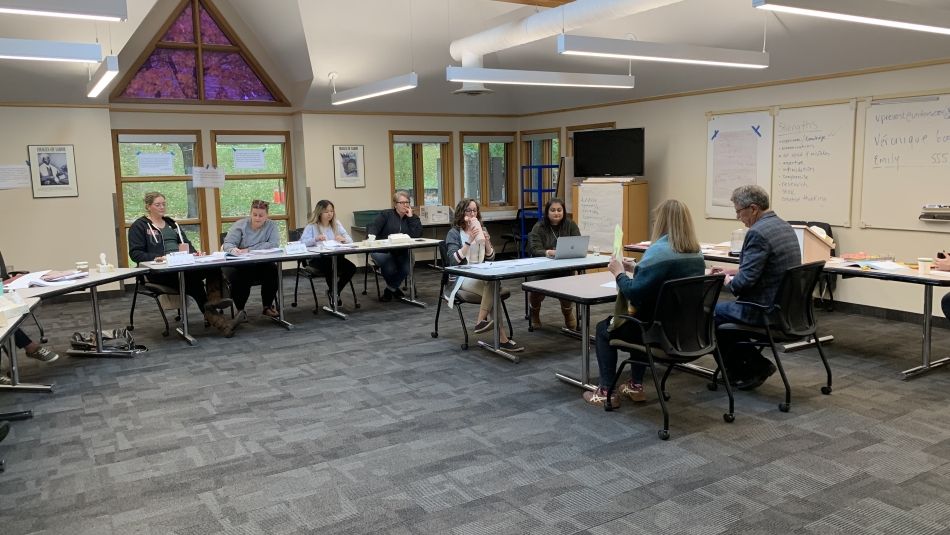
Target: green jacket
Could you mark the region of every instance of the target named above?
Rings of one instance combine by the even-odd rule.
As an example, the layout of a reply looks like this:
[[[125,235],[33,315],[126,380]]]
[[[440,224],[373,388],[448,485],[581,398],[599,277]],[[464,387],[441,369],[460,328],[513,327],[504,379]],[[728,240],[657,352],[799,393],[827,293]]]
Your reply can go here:
[[[534,257],[541,257],[545,256],[545,251],[556,249],[557,238],[561,236],[580,236],[581,233],[576,223],[569,219],[565,219],[558,228],[553,228],[545,224],[544,220],[539,220],[533,227],[528,236],[528,240],[527,255]]]

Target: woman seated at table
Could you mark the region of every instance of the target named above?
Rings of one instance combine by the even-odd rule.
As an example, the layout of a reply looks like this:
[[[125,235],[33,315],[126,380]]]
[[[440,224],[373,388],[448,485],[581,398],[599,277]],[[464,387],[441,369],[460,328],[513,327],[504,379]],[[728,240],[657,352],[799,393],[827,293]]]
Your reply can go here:
[[[325,199],[317,202],[312,215],[301,236],[301,241],[310,248],[330,239],[339,243],[352,243],[352,239],[345,229],[343,225],[335,216],[335,205],[330,201]],[[349,284],[356,271],[356,267],[354,263],[342,255],[336,255],[338,280],[337,285],[338,295],[347,284]],[[328,287],[327,292],[328,298],[332,299],[331,293],[332,283],[332,258],[328,256],[321,256],[308,260],[309,265],[323,273]],[[338,306],[342,305],[342,300],[338,299]]]
[[[135,263],[164,261],[166,253],[181,251],[199,255],[185,233],[173,219],[166,216],[166,197],[158,192],[149,192],[144,195],[145,214],[132,224],[128,232],[129,256]],[[232,336],[236,321],[228,321],[217,309],[229,307],[232,300],[223,298],[222,289],[223,280],[221,270],[217,268],[184,270],[185,292],[194,299],[208,323],[220,331],[227,337]],[[168,272],[166,273],[149,273],[146,277],[150,282],[178,289],[178,272]]]
[[[472,199],[464,199],[456,206],[453,224],[445,239],[447,257],[446,261],[449,266],[455,265],[474,264],[494,260],[495,254],[488,232],[481,224],[481,217],[478,203]],[[481,295],[480,307],[474,328],[475,333],[485,332],[493,327],[495,321],[492,317],[494,298],[494,285],[500,282],[471,279],[459,276],[451,295],[460,290]],[[509,338],[502,326],[500,330],[500,349],[510,352],[519,352],[525,348]]]
[[[632,316],[644,322],[652,321],[660,288],[666,280],[704,275],[705,266],[689,210],[685,204],[677,200],[667,200],[656,209],[650,247],[645,251],[639,265],[630,260],[611,258],[608,269],[616,279],[618,293],[622,293],[630,307],[636,309]],[[610,340],[618,338],[633,343],[640,343],[642,339],[641,327],[632,322],[613,321],[612,316],[596,324],[596,351],[600,375],[598,388],[595,392],[588,391],[583,394],[584,401],[601,407],[606,399],[607,390],[615,380],[619,350],[610,346]],[[620,387],[611,400],[613,406],[619,406],[620,395],[626,396],[632,401],[644,401],[645,397],[642,385],[645,367],[633,363],[631,380]],[[630,271],[634,273],[633,279],[626,275]]]
[[[231,286],[231,295],[238,310],[237,319],[246,321],[245,307],[250,294],[251,286],[259,283],[261,287],[260,291],[263,308],[262,314],[271,317],[278,317],[279,313],[274,304],[278,288],[278,263],[255,263],[246,265],[224,267],[223,271]],[[280,247],[279,229],[276,223],[268,218],[269,203],[261,200],[252,200],[250,217],[244,218],[233,223],[223,241],[222,250],[234,254],[244,254],[254,250],[271,249]]]
[[[527,252],[530,256],[554,258],[558,238],[564,236],[581,236],[580,230],[576,223],[566,217],[566,211],[564,201],[558,198],[552,198],[545,204],[543,217],[534,225],[528,236]],[[540,307],[545,296],[538,293],[529,293],[530,324],[532,328],[541,328],[540,313]],[[561,299],[560,304],[566,327],[572,330],[578,329],[573,305],[570,301]],[[530,281],[565,276],[564,272],[553,274],[529,277]]]

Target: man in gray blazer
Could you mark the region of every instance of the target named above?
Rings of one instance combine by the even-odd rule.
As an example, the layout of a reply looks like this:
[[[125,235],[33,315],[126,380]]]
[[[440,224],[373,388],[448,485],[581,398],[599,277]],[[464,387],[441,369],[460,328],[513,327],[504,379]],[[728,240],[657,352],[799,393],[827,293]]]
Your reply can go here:
[[[746,185],[735,189],[731,197],[738,219],[748,228],[741,251],[738,271],[734,275],[726,275],[726,285],[738,300],[767,305],[771,304],[787,269],[801,264],[801,253],[794,229],[771,210],[767,192],[758,185]],[[749,341],[726,331],[717,331],[717,336],[730,379],[741,389],[754,389],[766,381],[776,370],[775,366],[754,347],[740,343]],[[759,309],[732,301],[716,304],[715,317],[717,326],[727,323],[741,323],[759,325],[761,320]]]

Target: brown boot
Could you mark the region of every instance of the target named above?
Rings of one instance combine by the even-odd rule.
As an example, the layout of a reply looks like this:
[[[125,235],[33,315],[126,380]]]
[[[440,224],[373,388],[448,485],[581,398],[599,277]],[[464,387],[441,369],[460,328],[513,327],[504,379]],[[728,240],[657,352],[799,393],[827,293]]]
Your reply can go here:
[[[228,308],[232,306],[233,301],[226,296],[227,288],[219,271],[217,274],[207,276],[205,283],[206,290],[208,297],[208,305],[219,310]]]
[[[571,330],[577,331],[577,322],[574,307],[572,303],[565,301],[561,301],[561,308],[565,323],[565,327]]]
[[[229,320],[221,313],[207,306],[204,315],[207,322],[213,327],[220,331],[227,339],[234,335],[234,331],[236,327],[240,322],[240,316],[233,320]]]
[[[531,329],[536,329],[541,327],[540,312],[540,306],[544,296],[536,293],[529,293],[529,325]]]

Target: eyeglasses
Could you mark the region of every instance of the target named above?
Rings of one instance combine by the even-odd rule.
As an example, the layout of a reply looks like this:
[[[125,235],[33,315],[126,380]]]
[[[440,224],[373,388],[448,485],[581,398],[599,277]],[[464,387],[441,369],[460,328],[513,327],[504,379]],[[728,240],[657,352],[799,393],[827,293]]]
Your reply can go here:
[[[739,216],[742,211],[747,209],[751,207],[751,205],[747,205],[747,206],[740,208],[736,209],[735,212],[737,217]]]
[[[152,206],[159,207],[165,207],[167,203],[163,202],[159,203],[155,202],[157,203],[152,203]]]
[[[409,205],[411,204],[410,201],[398,201],[394,204],[403,205]]]
[[[477,208],[473,209],[469,208],[464,210],[465,213],[477,213],[478,211],[478,209]]]
[[[265,201],[261,200],[253,200],[251,204],[251,208],[254,209],[262,209],[267,210],[269,207],[269,203]]]

